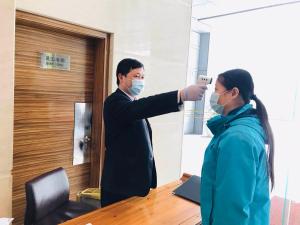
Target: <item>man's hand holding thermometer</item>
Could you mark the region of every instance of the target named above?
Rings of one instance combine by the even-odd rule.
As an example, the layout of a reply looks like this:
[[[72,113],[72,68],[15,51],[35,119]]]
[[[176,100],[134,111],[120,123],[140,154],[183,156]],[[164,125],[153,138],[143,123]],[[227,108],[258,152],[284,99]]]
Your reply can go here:
[[[212,78],[207,76],[199,75],[198,79],[197,84],[191,85],[181,90],[180,89],[179,95],[180,93],[180,98],[182,102],[187,101],[195,101],[200,100],[202,99],[204,94],[207,89],[207,85],[212,83]]]

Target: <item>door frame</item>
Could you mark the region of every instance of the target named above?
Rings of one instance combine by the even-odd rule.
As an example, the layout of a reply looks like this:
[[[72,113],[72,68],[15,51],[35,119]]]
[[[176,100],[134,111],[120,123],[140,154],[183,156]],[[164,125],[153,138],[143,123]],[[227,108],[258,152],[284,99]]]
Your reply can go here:
[[[105,98],[108,96],[108,86],[110,62],[110,42],[111,34],[87,27],[81,26],[51,18],[34,14],[19,10],[16,10],[16,24],[25,25],[32,27],[44,29],[86,38],[90,38],[94,39],[96,44],[95,51],[95,67],[94,78],[93,101],[92,106],[93,110],[92,121],[92,140],[91,155],[90,182],[90,187],[99,187],[104,157],[104,125],[102,112]]]

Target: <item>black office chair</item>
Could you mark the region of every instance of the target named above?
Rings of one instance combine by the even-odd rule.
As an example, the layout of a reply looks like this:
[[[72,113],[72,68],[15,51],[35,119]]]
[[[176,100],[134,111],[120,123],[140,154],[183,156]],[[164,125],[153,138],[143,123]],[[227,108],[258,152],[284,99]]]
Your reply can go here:
[[[67,174],[63,168],[59,168],[41,175],[25,183],[26,195],[26,208],[24,221],[24,225],[55,225],[87,213],[96,209],[96,207],[81,202],[77,202],[69,200],[69,184]]]

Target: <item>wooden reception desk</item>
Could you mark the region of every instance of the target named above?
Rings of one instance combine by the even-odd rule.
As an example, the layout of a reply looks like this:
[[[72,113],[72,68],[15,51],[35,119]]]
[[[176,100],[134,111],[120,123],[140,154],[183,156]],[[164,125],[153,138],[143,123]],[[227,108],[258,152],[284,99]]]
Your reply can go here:
[[[199,205],[176,196],[172,194],[172,191],[188,177],[184,175],[182,179],[165,185],[150,191],[149,195],[143,198],[141,197],[135,197],[122,201],[101,209],[99,209],[87,214],[63,223],[63,225],[180,225],[196,225],[201,219]]]

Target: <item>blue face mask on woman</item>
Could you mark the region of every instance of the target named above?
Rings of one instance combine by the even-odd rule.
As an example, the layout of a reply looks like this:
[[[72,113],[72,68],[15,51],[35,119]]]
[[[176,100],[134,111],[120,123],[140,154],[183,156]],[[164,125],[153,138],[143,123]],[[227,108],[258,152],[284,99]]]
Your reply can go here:
[[[215,92],[212,93],[210,99],[210,105],[213,110],[218,114],[222,114],[224,110],[224,106],[226,105],[222,105],[218,104],[218,99],[219,101],[220,96],[228,92],[229,91],[226,91],[221,94],[219,94]]]
[[[129,89],[129,91],[133,96],[137,96],[138,95],[143,91],[145,84],[144,80],[138,79],[133,79],[132,81],[132,85]]]

